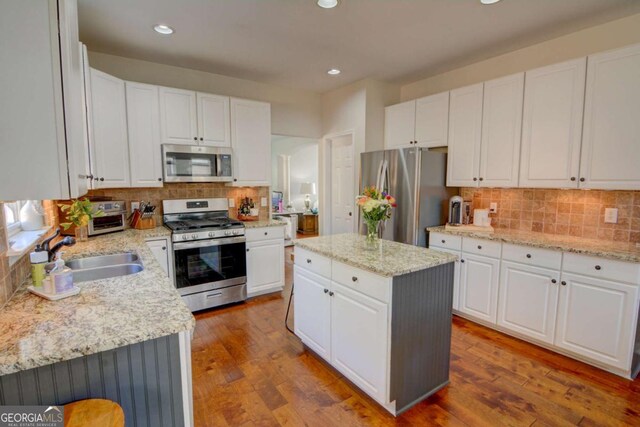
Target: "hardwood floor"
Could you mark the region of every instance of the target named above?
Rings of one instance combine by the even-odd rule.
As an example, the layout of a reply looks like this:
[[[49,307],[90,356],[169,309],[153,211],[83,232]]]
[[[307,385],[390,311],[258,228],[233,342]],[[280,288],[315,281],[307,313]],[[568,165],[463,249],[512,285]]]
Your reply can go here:
[[[362,426],[415,425],[480,426],[562,426],[566,425],[607,426],[640,425],[640,380],[629,381],[454,316],[450,380],[449,386],[395,419],[330,368],[303,348],[299,340],[284,328],[286,298],[278,294],[256,298],[246,303],[198,314],[193,346],[193,389],[196,426]],[[287,255],[287,284],[291,283],[291,263]]]

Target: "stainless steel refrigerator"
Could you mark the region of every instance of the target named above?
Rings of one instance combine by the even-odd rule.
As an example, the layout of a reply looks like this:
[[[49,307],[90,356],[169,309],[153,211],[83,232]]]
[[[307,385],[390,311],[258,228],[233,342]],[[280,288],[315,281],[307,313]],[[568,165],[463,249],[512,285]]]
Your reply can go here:
[[[456,189],[449,190],[445,187],[446,173],[446,154],[415,147],[361,153],[360,194],[365,187],[373,186],[394,196],[397,200],[398,206],[393,210],[391,218],[381,225],[381,238],[426,247],[426,227],[444,224],[448,199],[452,195],[457,194]],[[366,234],[366,228],[360,211],[359,228],[361,234]]]

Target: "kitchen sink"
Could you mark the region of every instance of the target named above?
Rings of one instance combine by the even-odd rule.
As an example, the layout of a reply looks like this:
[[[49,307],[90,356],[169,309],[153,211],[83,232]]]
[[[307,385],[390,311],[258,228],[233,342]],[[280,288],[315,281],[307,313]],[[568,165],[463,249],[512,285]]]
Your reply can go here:
[[[111,278],[134,274],[143,271],[144,268],[137,254],[128,253],[123,253],[77,259],[66,262],[66,266],[73,270],[73,274],[74,282],[81,282]]]
[[[139,259],[138,255],[130,252],[122,253],[91,257],[76,259],[66,262],[65,265],[73,270],[82,270],[92,268],[96,268],[135,263],[139,264]]]

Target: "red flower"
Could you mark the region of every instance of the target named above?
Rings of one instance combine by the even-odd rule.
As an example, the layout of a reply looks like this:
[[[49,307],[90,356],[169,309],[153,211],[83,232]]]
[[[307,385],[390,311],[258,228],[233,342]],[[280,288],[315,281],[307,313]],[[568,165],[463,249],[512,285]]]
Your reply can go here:
[[[390,194],[389,196],[388,194],[386,197],[387,200],[390,200],[391,198]]]
[[[390,205],[394,208],[398,207],[397,206],[397,205],[398,204],[394,203]]]

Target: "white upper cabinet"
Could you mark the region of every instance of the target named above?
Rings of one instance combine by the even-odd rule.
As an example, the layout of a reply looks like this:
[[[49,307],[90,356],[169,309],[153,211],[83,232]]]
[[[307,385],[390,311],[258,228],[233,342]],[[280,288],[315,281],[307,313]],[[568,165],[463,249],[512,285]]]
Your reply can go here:
[[[483,95],[483,83],[450,91],[449,129],[448,142],[448,151],[447,186],[460,187],[478,187],[480,150],[482,121]]]
[[[615,189],[640,189],[640,168],[638,164],[640,157],[640,44],[630,47],[594,55],[588,57],[584,127],[580,171],[580,188]]]
[[[479,186],[494,187],[518,187],[523,98],[524,84],[524,72],[514,75],[490,81],[484,83],[484,90],[482,120],[482,131],[480,159]]]
[[[233,185],[244,186],[270,186],[271,168],[271,112],[269,103],[241,99],[231,98],[231,131],[232,145],[234,152],[234,180]]]
[[[522,150],[519,187],[577,188],[580,157],[581,136],[586,66],[586,57],[526,72],[522,138]]]
[[[127,121],[130,161],[131,187],[158,187],[163,185],[162,174],[160,132],[159,91],[157,86],[137,83],[126,82],[126,91]]]
[[[198,144],[198,138],[196,92],[166,87],[160,87],[161,139],[162,143],[171,144]]]
[[[230,126],[229,97],[202,93],[197,93],[197,110],[198,132],[198,140],[200,144],[221,147],[231,147]]]
[[[125,85],[124,81],[95,69],[90,69],[91,82],[92,136],[91,140],[94,181],[94,188],[112,188],[129,187],[131,183],[129,165],[129,150],[128,143],[125,92]]]
[[[410,101],[390,106],[385,108],[385,148],[389,149],[410,146],[415,140],[416,110],[416,100]]]
[[[448,91],[416,100],[415,115],[415,138],[418,146],[427,148],[436,147],[446,147],[448,143],[449,93]]]

